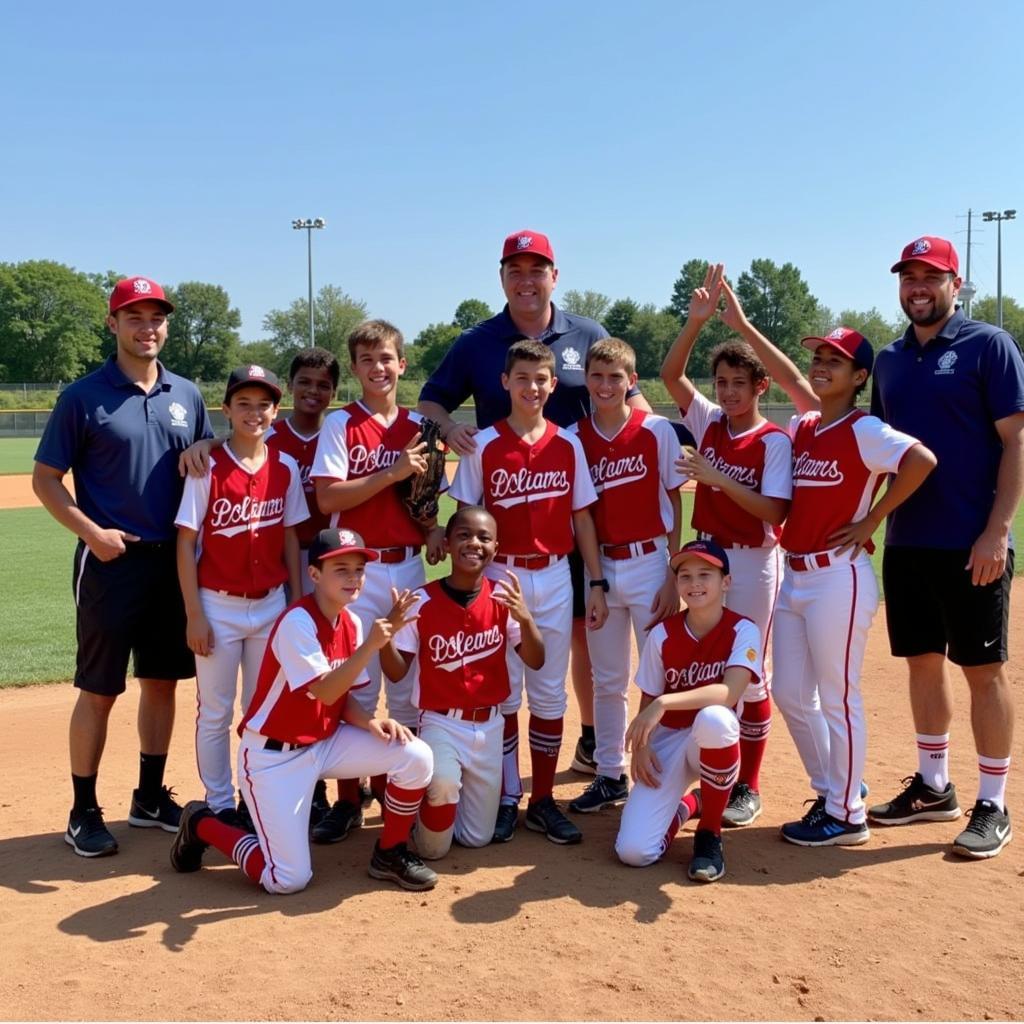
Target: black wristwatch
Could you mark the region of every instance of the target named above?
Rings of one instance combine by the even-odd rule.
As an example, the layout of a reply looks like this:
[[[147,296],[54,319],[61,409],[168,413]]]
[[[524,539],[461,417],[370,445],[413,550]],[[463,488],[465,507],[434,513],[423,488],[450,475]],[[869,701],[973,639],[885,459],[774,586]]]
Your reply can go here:
[[[609,592],[610,587],[607,579],[603,578],[596,578],[589,581],[589,587],[591,588],[600,587],[605,593]]]

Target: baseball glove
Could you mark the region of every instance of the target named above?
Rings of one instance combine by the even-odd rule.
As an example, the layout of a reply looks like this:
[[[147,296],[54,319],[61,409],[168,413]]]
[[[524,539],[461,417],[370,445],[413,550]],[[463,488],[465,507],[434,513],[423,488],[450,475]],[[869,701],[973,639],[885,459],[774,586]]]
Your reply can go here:
[[[427,522],[437,517],[439,506],[438,500],[445,471],[445,458],[446,448],[441,436],[441,428],[438,423],[428,418],[424,418],[420,426],[421,434],[420,443],[427,443],[423,454],[428,462],[425,472],[411,476],[405,480],[406,490],[403,500],[412,517],[419,522]]]

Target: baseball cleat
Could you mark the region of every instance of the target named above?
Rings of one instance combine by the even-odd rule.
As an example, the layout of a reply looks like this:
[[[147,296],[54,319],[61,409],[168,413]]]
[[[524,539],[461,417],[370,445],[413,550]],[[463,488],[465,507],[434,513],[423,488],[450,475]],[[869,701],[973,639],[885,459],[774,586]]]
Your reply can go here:
[[[322,819],[310,829],[310,837],[313,842],[319,844],[331,844],[340,842],[347,838],[351,832],[363,825],[364,820],[361,808],[356,806],[349,801],[338,800]]]
[[[987,800],[978,800],[969,812],[970,822],[953,842],[952,851],[960,856],[977,859],[986,859],[996,856],[1013,838],[1012,830],[1008,811],[1000,811],[994,802]]]
[[[73,848],[75,853],[82,857],[93,858],[116,854],[118,850],[118,843],[106,826],[102,816],[102,808],[96,807],[77,812],[72,809],[64,839]]]
[[[198,871],[202,865],[202,859],[208,844],[200,839],[196,833],[196,826],[203,818],[215,816],[205,802],[196,800],[186,804],[182,811],[180,824],[170,851],[170,863],[177,872],[188,873]]]
[[[781,830],[782,837],[793,844],[808,847],[861,845],[869,840],[871,834],[865,821],[857,824],[839,821],[823,809],[808,821],[804,819],[800,821],[786,823]]]
[[[368,870],[370,876],[378,879],[394,881],[402,888],[413,891],[426,891],[434,888],[437,882],[437,874],[424,864],[418,856],[410,851],[404,842],[383,851],[377,841]]]
[[[623,773],[616,779],[601,775],[597,775],[593,781],[586,788],[582,795],[570,802],[569,809],[576,813],[591,813],[599,811],[605,807],[618,805],[624,803],[628,796],[629,789],[626,777]]]
[[[753,823],[762,813],[762,804],[760,794],[743,782],[737,782],[732,789],[728,804],[722,815],[722,826],[732,828],[738,828],[747,826]]]
[[[725,872],[722,841],[721,836],[707,829],[697,829],[694,838],[694,852],[687,874],[692,881],[713,882],[723,877]]]
[[[885,825],[901,825],[916,821],[938,821],[955,820],[962,815],[957,799],[955,788],[952,783],[947,783],[946,789],[940,792],[933,789],[924,782],[920,772],[902,780],[905,788],[889,802],[870,807],[867,812],[868,817],[873,823]]]
[[[573,758],[570,765],[571,769],[579,773],[596,775],[597,771],[596,761],[594,757],[595,749],[594,744],[588,744],[581,735],[577,742]]]
[[[500,804],[498,811],[493,835],[491,843],[506,843],[512,840],[518,821],[518,806],[513,804]]]
[[[327,797],[325,780],[319,779],[315,785],[311,800],[309,825],[311,836],[313,828],[331,811],[331,803]]]
[[[162,785],[159,795],[155,801],[143,801],[140,797],[140,792],[137,788],[133,791],[128,818],[129,825],[142,828],[158,828],[174,833],[178,830],[182,808],[175,800],[173,790]]]
[[[570,845],[582,842],[582,833],[559,809],[552,796],[546,796],[528,806],[525,815],[525,824],[528,829],[543,833],[549,841],[559,845]]]

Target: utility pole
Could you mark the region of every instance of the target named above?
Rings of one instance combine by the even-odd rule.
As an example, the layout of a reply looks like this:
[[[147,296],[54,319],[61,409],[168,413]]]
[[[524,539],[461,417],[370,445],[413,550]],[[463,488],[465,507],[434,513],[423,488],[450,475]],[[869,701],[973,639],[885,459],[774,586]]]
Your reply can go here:
[[[312,260],[311,234],[313,229],[323,229],[326,223],[323,218],[294,219],[292,224],[294,230],[307,230],[308,295],[309,331],[309,346],[314,347],[314,318],[313,295]]]
[[[986,211],[982,215],[985,222],[997,221],[997,319],[999,328],[1003,329],[1002,277],[1001,258],[1001,221],[1014,219],[1017,211],[1012,209],[1000,213],[996,211]]]

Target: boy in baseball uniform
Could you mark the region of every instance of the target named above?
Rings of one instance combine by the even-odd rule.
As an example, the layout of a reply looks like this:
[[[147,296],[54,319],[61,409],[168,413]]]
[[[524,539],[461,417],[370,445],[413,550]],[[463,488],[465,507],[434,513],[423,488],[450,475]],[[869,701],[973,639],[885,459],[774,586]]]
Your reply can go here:
[[[590,578],[587,612],[588,629],[601,628],[608,614],[595,530],[590,508],[597,498],[578,438],[543,418],[544,405],[556,386],[553,354],[545,343],[524,339],[509,346],[502,381],[511,401],[511,416],[476,434],[476,451],[462,456],[449,493],[461,504],[482,505],[495,517],[501,549],[484,573],[496,582],[510,571],[517,573],[527,605],[543,637],[546,659],[539,670],[525,665],[513,652],[509,660],[512,696],[502,709],[505,716],[503,792],[495,826],[494,841],[508,842],[513,836],[523,789],[518,768],[518,709],[521,704],[524,674],[530,713],[529,736],[533,787],[526,814],[526,826],[560,845],[579,843],[583,835],[556,805],[552,793],[566,707],[566,681],[572,624],[571,585],[566,557],[577,543]]]
[[[226,387],[223,409],[232,429],[229,439],[210,456],[208,472],[202,477],[187,477],[176,519],[178,573],[187,616],[186,641],[196,656],[197,700],[196,746],[198,767],[210,809],[237,824],[230,758],[230,728],[241,667],[243,710],[251,700],[270,630],[286,604],[284,583],[299,591],[299,547],[295,527],[309,517],[297,464],[289,457],[267,447],[264,437],[277,413],[281,390],[275,375],[263,367],[252,365],[233,370]]]
[[[480,847],[491,843],[501,793],[503,720],[500,706],[510,695],[507,654],[510,648],[533,670],[543,667],[545,650],[539,631],[526,605],[515,573],[494,584],[483,575],[498,548],[496,523],[490,512],[475,506],[461,506],[447,522],[446,547],[451,559],[451,574],[417,590],[416,621],[405,626],[381,652],[382,666],[389,679],[396,681],[411,673],[413,702],[420,709],[419,736],[432,748],[435,770],[415,830],[416,851],[426,859],[439,859],[447,853],[454,838],[461,846]]]
[[[788,430],[794,443],[793,498],[781,539],[787,562],[774,619],[775,695],[816,795],[804,817],[782,825],[783,839],[800,846],[861,845],[870,838],[863,798],[866,732],[860,677],[869,629],[878,605],[878,588],[870,557],[873,533],[888,514],[914,492],[936,465],[935,455],[916,440],[857,408],[856,399],[865,387],[873,365],[872,345],[857,331],[839,326],[826,337],[805,337],[802,344],[814,353],[806,379],[792,362],[751,325],[732,289],[722,278],[725,307],[720,317],[748,341],[798,408]],[[886,475],[890,479],[883,497],[875,499]]]
[[[641,655],[636,680],[641,692],[641,709],[626,733],[632,756],[631,771],[635,784],[624,807],[615,846],[619,859],[631,866],[644,867],[663,857],[682,825],[691,817],[699,818],[688,876],[693,881],[715,882],[725,874],[721,832],[722,817],[740,766],[739,725],[734,710],[746,687],[760,675],[762,645],[756,624],[724,606],[731,582],[729,556],[716,542],[696,540],[685,545],[669,560],[685,610],[658,624],[651,631]],[[698,778],[700,789],[682,796]]]
[[[426,542],[432,565],[442,557],[443,531],[434,523],[414,521],[402,499],[399,484],[426,469],[425,446],[419,439],[422,416],[397,404],[397,385],[406,368],[402,333],[384,320],[370,320],[357,327],[347,339],[352,373],[361,386],[361,398],[327,416],[320,434],[311,474],[320,509],[331,517],[331,525],[357,531],[378,556],[367,565],[366,582],[351,611],[360,618],[365,631],[390,608],[392,587],[400,591],[420,587],[426,580],[421,551]],[[363,823],[358,779],[342,781],[339,799],[313,832],[315,842],[336,843]],[[411,702],[408,682],[387,687],[388,715],[415,731],[418,715]],[[379,656],[373,655],[369,669],[371,684],[352,696],[368,713],[374,713],[380,696],[381,676]],[[382,793],[383,779],[370,780],[378,798]]]
[[[625,750],[631,646],[630,626],[639,651],[651,626],[679,609],[675,581],[669,569],[667,552],[679,548],[681,516],[679,489],[686,478],[675,468],[680,449],[676,433],[667,419],[629,406],[627,396],[637,380],[634,349],[620,339],[606,339],[591,345],[586,357],[586,380],[593,413],[570,428],[582,445],[598,499],[592,511],[600,552],[601,576],[608,581],[608,618],[601,630],[587,632],[594,682],[594,705],[596,773],[594,780],[569,806],[574,813],[590,813],[624,802],[628,793]]]
[[[732,582],[727,599],[728,607],[756,623],[762,638],[762,676],[748,687],[739,708],[741,760],[739,775],[722,821],[726,827],[744,827],[761,815],[760,772],[771,723],[771,660],[769,656],[772,619],[782,575],[782,557],[778,542],[792,494],[792,446],[788,433],[763,417],[758,403],[770,383],[765,366],[748,344],[731,340],[715,349],[710,358],[717,404],[706,399],[686,374],[688,360],[704,324],[716,313],[722,289],[723,265],[709,266],[703,285],[692,294],[687,321],[666,357],[660,374],[695,439],[695,448],[688,449],[679,465],[696,484],[692,524],[699,538],[712,539],[729,553]]]
[[[315,589],[288,608],[275,623],[260,672],[257,689],[239,728],[238,775],[255,824],[255,836],[219,819],[205,802],[193,801],[185,807],[169,859],[179,873],[199,870],[206,847],[212,845],[234,861],[249,878],[272,894],[302,891],[312,877],[308,832],[309,804],[317,779],[386,775],[383,828],[372,855],[368,874],[416,891],[434,888],[436,876],[406,845],[432,771],[431,749],[395,720],[375,718],[349,697],[349,691],[366,683],[368,662],[414,614],[415,598],[408,592],[396,593],[388,615],[374,621],[365,640],[360,620],[348,610],[363,585],[365,565],[376,556],[351,530],[322,530],[311,544],[308,571]]]

